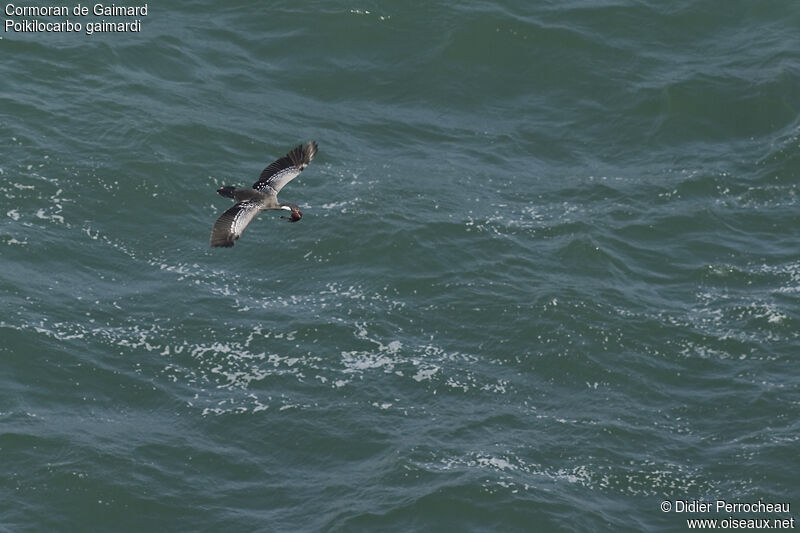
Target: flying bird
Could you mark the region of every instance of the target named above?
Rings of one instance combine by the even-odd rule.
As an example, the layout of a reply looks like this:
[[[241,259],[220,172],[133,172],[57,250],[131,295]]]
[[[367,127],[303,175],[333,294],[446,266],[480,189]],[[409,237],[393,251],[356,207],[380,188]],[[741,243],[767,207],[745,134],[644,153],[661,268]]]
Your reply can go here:
[[[286,184],[299,175],[315,156],[318,146],[316,142],[310,141],[295,148],[281,158],[276,160],[264,169],[259,178],[250,189],[246,188],[238,189],[232,186],[224,186],[216,190],[218,194],[236,200],[236,204],[221,215],[214,225],[210,238],[210,246],[215,247],[232,247],[248,225],[261,210],[283,210],[290,211],[289,222],[298,222],[303,216],[296,203],[279,203],[276,196]]]

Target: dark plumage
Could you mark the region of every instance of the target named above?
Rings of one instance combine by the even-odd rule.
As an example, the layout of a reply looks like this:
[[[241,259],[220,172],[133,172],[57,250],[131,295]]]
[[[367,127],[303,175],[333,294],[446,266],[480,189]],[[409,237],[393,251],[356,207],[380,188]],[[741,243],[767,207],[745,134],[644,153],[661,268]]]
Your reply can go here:
[[[289,222],[298,222],[303,216],[296,203],[278,203],[277,193],[289,182],[300,174],[311,161],[317,152],[317,142],[310,141],[295,148],[283,157],[273,162],[263,170],[259,178],[250,189],[238,189],[232,186],[222,186],[216,191],[222,196],[235,199],[237,203],[222,214],[215,223],[210,239],[210,246],[215,247],[231,247],[259,212],[265,210],[290,210]]]

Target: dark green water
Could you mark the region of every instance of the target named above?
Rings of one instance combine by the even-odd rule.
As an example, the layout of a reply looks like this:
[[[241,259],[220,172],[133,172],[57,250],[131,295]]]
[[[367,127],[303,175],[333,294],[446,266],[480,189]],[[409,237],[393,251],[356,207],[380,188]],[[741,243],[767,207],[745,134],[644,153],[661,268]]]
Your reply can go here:
[[[800,505],[800,254],[800,4],[792,1],[504,2],[445,4],[178,2],[150,3],[138,33],[0,33],[0,525],[3,531],[682,531],[688,517],[789,519]],[[281,200],[300,203],[304,220],[289,225],[268,211],[258,217],[233,249],[209,249],[210,226],[230,202],[214,193],[219,185],[250,185],[269,162],[310,138],[320,143],[314,163],[281,192]],[[791,513],[661,512],[663,500],[791,503]]]

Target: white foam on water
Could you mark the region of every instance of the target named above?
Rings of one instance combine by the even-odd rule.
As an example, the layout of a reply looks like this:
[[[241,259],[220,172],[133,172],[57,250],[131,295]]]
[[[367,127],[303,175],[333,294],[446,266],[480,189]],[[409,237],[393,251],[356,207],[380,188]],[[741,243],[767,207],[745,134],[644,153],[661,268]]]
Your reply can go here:
[[[507,489],[513,491],[542,490],[543,482],[564,483],[592,489],[610,490],[632,496],[654,497],[666,491],[688,491],[706,487],[695,474],[687,473],[685,467],[669,463],[656,463],[652,461],[635,462],[625,465],[577,462],[570,466],[553,467],[527,461],[512,451],[502,454],[479,452],[458,456],[448,456],[424,462],[414,462],[415,466],[431,471],[471,470],[486,471],[489,475],[481,475],[483,488],[487,490]]]

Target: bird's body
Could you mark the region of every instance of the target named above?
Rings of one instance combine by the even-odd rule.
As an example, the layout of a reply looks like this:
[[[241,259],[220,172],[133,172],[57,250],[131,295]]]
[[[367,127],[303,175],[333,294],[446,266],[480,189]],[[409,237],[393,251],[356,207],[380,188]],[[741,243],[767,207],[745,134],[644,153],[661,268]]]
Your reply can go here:
[[[296,203],[278,203],[277,194],[287,183],[293,179],[311,162],[317,151],[317,144],[312,141],[296,147],[285,156],[277,160],[264,169],[252,188],[238,189],[232,186],[224,186],[217,190],[218,194],[234,199],[237,203],[218,218],[211,233],[210,242],[211,247],[231,247],[258,213],[264,210],[283,210],[290,211],[289,222],[297,222],[303,217]]]

